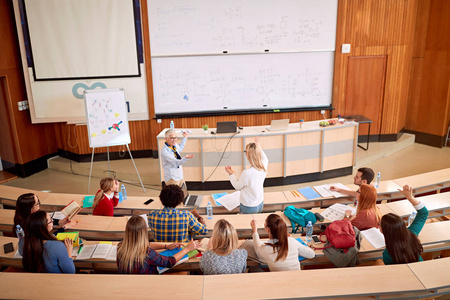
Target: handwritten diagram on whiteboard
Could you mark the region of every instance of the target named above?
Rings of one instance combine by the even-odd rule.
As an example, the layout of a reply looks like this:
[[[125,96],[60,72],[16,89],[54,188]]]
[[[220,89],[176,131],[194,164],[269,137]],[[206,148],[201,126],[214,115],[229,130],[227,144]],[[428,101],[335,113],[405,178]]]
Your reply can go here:
[[[85,94],[85,99],[89,140],[90,147],[94,148],[129,144],[131,141],[127,116],[127,111],[124,91],[121,89],[104,89],[102,90],[87,90]]]

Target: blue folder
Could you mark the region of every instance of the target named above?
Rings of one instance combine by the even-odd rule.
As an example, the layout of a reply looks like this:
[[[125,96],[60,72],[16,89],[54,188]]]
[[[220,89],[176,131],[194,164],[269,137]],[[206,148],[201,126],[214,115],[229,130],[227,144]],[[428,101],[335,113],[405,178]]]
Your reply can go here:
[[[220,193],[212,194],[212,196],[217,206],[221,206],[221,203],[217,201],[220,198],[228,194],[227,192],[223,192],[225,193]]]
[[[298,190],[306,199],[310,200],[320,198],[322,198],[322,196],[316,192],[313,188],[309,187],[305,187],[305,188],[298,189]]]

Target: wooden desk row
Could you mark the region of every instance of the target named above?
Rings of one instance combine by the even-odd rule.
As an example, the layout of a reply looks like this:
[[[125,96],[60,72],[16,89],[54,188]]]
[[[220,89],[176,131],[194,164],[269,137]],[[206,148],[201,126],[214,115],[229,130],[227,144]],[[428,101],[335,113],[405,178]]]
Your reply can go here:
[[[0,273],[0,286],[2,297],[10,299],[60,299],[62,294],[67,299],[94,298],[116,299],[143,298],[166,299],[267,299],[345,297],[401,296],[409,299],[427,296],[431,297],[448,292],[450,285],[449,277],[441,274],[447,274],[450,267],[450,257],[410,264],[349,268],[257,273],[249,273],[229,275],[212,275],[208,276],[178,275],[174,284],[174,278],[169,276],[61,274]],[[47,282],[53,282],[50,289],[42,284]],[[75,290],[68,287],[76,287]]]
[[[398,191],[403,185],[408,184],[414,187],[413,192],[415,194],[439,190],[450,187],[450,168],[441,170],[398,179],[382,181],[378,189],[378,201],[391,200],[405,198]],[[35,193],[41,199],[41,209],[48,211],[55,211],[60,210],[71,201],[75,200],[81,204],[83,199],[84,195],[76,194],[49,193],[0,185],[0,202],[6,205],[14,206],[19,195],[26,193]],[[336,203],[352,203],[354,199],[346,198],[321,198],[312,200],[308,200],[301,195],[296,197],[289,191],[281,192],[265,192],[264,203],[264,211],[267,212],[282,210],[289,205],[306,208],[319,207],[324,207]],[[162,204],[156,196],[151,198],[155,200],[148,205],[142,204],[150,198],[148,197],[142,197],[130,196],[115,208],[115,214],[138,214],[147,213],[152,210],[158,210],[163,208]],[[215,205],[211,195],[205,195],[198,210],[206,214],[206,208],[208,201],[212,202],[215,214],[237,213],[238,209],[229,212],[224,208]],[[356,190],[358,186],[352,185],[346,185],[352,190]],[[93,209],[84,209],[83,213],[91,213]]]
[[[419,236],[421,242],[424,248],[424,253],[438,252],[450,249],[450,221],[444,221],[440,222],[426,223]],[[12,241],[15,251],[18,248],[18,238],[0,236],[0,265],[22,267],[21,259],[14,257],[15,252],[4,254],[3,245]],[[115,261],[109,261],[102,259],[90,259],[88,260],[74,260],[75,266],[79,269],[87,269],[102,270],[117,271],[117,266]],[[371,243],[362,236],[361,247],[359,253],[360,261],[370,261],[382,258],[382,253],[383,249],[375,249]],[[332,264],[324,254],[322,250],[315,250],[316,257],[312,259],[307,259],[300,262],[302,267],[311,265],[328,264]],[[199,270],[199,258],[192,258],[187,262],[175,267],[178,270]],[[99,243],[97,241],[83,241],[86,245]],[[301,237],[304,241],[305,238],[295,233],[294,238]],[[324,244],[319,244],[315,246],[319,248],[324,246]],[[249,259],[248,264],[257,265],[257,263],[252,263]],[[117,242],[112,243],[117,245]]]
[[[108,217],[88,215],[77,215],[76,219],[79,221],[76,227],[69,229],[72,231],[79,231],[81,237],[86,239],[115,240],[123,239],[125,228],[129,217],[125,216],[121,217]],[[253,219],[257,222],[258,231],[262,236],[266,236],[263,226],[265,220],[270,213],[255,214],[245,215],[241,214],[227,215],[217,215],[216,213],[212,219],[207,219],[205,215],[204,217],[208,231],[207,237],[211,235],[211,231],[218,220],[223,218],[228,220],[235,228],[241,238],[251,236],[251,230],[250,223]],[[450,213],[450,193],[442,193],[426,196],[420,198],[425,204],[430,212],[430,218],[436,215],[444,215]],[[401,200],[396,202],[381,204],[378,205],[383,215],[389,213],[394,213],[402,217],[408,216],[414,209],[410,203],[406,200]],[[14,210],[0,209],[0,231],[11,232],[13,223]],[[274,212],[282,217],[290,229],[291,225],[289,220],[282,211]],[[332,222],[326,219],[322,222],[318,222],[314,225],[324,225]],[[323,208],[312,208],[311,212],[323,212]]]

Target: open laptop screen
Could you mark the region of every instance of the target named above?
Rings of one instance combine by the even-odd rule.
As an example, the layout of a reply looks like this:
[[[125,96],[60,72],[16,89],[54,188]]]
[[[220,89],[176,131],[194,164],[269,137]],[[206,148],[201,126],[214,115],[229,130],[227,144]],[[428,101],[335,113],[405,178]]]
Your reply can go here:
[[[237,121],[231,121],[229,122],[217,122],[217,129],[216,133],[236,133],[237,131]]]

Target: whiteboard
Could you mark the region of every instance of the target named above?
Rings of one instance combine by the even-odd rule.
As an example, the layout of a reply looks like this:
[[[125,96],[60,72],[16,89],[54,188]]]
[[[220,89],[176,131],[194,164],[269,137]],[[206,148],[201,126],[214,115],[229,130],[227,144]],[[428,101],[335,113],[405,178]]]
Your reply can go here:
[[[87,124],[89,139],[89,144],[91,148],[103,147],[130,144],[131,141],[127,116],[127,111],[125,101],[124,89],[106,89],[102,90],[86,90],[85,95],[84,93],[87,119]]]
[[[216,54],[225,52],[232,53],[253,53],[268,50],[272,52],[300,50],[304,51],[315,50],[335,50],[337,13],[338,0],[231,0],[224,1],[198,0],[149,0],[148,13],[152,56],[200,54]]]
[[[243,110],[271,109],[330,106],[332,98],[334,51],[321,52],[262,54],[208,56],[166,57],[152,58],[152,65],[155,111],[156,115],[160,114],[193,112]]]

